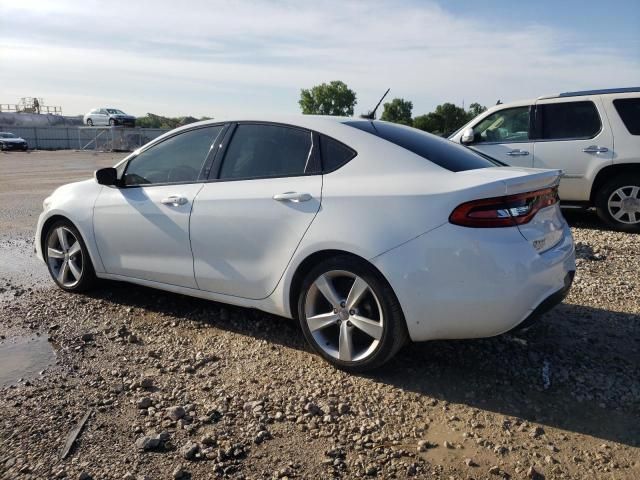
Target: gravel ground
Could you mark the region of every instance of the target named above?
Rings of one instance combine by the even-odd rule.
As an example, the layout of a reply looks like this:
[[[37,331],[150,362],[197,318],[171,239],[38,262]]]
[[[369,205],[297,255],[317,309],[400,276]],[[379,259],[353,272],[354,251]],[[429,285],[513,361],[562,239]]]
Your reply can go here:
[[[384,368],[365,376],[347,375],[329,366],[307,351],[301,332],[292,321],[254,311],[108,281],[88,295],[70,295],[52,287],[42,265],[18,271],[7,252],[14,252],[19,264],[31,254],[32,240],[24,227],[0,235],[0,343],[18,335],[45,335],[54,347],[58,360],[35,376],[0,389],[0,479],[15,479],[332,478],[573,478],[640,479],[640,236],[600,230],[592,214],[567,212],[578,247],[578,272],[570,296],[527,332],[481,340],[436,342],[410,345]],[[68,456],[59,459],[68,434],[88,414],[88,418]]]

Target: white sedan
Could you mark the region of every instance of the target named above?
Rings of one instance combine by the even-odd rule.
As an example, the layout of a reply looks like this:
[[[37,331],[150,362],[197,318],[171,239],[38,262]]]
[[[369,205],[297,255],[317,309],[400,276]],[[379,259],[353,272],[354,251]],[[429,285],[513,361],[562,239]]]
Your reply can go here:
[[[330,363],[349,371],[363,371],[385,363],[408,341],[489,337],[530,324],[539,314],[561,301],[571,285],[575,268],[574,245],[570,231],[559,210],[557,191],[560,172],[501,166],[454,143],[408,127],[366,119],[302,116],[291,118],[201,122],[166,133],[127,157],[113,168],[98,169],[93,179],[61,186],[45,201],[36,232],[36,250],[59,287],[72,292],[85,291],[99,278],[125,281],[188,295],[258,309],[299,320],[303,332],[311,347]]]

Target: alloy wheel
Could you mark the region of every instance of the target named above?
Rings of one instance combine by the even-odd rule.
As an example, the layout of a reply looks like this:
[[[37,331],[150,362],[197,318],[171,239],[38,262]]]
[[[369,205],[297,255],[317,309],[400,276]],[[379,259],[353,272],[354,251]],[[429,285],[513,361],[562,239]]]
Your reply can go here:
[[[315,342],[326,354],[341,361],[356,362],[367,359],[377,348],[382,337],[385,321],[381,304],[375,292],[365,280],[351,272],[340,270],[333,270],[320,275],[308,289],[304,307],[306,324]]]
[[[609,197],[607,204],[608,210],[612,218],[619,222],[627,224],[636,224],[640,222],[640,186],[623,186],[613,191]]]
[[[52,274],[63,287],[72,288],[78,284],[82,277],[84,264],[82,249],[79,241],[75,234],[63,225],[52,230],[49,234],[47,241],[47,260],[48,266]]]

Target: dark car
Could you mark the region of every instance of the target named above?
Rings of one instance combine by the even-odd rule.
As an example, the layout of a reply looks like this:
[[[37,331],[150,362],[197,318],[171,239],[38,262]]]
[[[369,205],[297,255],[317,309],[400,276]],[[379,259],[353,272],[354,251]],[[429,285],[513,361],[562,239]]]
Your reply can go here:
[[[28,144],[23,138],[19,137],[12,133],[8,132],[0,132],[0,150],[4,151],[13,150],[19,150],[24,151],[28,150]]]

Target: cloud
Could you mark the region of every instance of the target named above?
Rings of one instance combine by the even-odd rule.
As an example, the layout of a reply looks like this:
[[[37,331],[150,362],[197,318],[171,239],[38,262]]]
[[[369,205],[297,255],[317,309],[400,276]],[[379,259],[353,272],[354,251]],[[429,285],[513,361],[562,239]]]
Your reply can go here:
[[[413,100],[415,114],[424,113],[443,101],[492,104],[499,98],[503,101],[574,89],[633,85],[640,77],[640,59],[626,57],[621,51],[599,48],[577,34],[525,22],[511,28],[502,24],[489,24],[453,15],[434,3],[411,4],[401,7],[390,1],[350,2],[332,0],[310,3],[289,1],[179,2],[67,1],[45,2],[0,0],[0,7],[6,12],[0,20],[0,62],[13,67],[0,70],[0,82],[3,86],[3,103],[28,95],[43,96],[50,103],[63,105],[66,113],[81,113],[97,105],[116,105],[139,115],[149,111],[167,114],[224,115],[273,112],[296,113],[300,88],[341,78],[359,94],[357,112],[368,110],[387,87],[392,87],[391,95]]]

